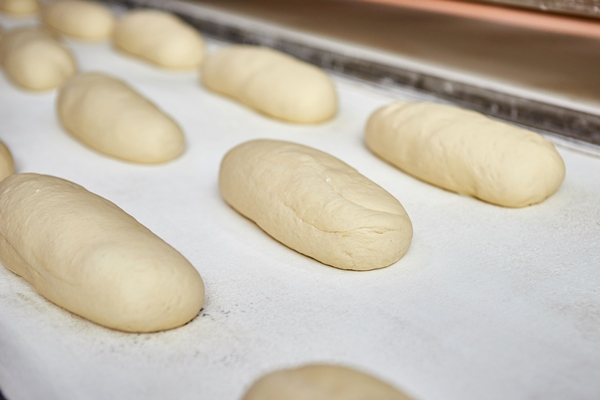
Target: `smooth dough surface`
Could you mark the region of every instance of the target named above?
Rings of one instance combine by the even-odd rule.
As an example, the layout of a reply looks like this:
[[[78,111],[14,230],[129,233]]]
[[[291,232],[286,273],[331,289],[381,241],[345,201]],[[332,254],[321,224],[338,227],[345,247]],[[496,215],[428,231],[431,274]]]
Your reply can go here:
[[[0,141],[0,181],[14,173],[14,161],[12,156],[9,150],[4,143]]]
[[[115,47],[124,52],[145,60],[161,67],[173,69],[189,69],[198,67],[202,63],[204,56],[204,41],[199,32],[170,13],[157,10],[134,10],[124,15],[116,24],[113,38]]]
[[[14,83],[24,89],[35,91],[49,90],[57,87],[70,77],[76,73],[76,63],[71,51],[55,40],[49,32],[36,28],[19,28],[6,33],[0,41],[0,61],[8,78]]]
[[[130,332],[150,332],[174,328],[185,324],[197,315],[204,301],[204,288],[202,280],[195,268],[177,251],[111,202],[86,190],[80,186],[56,177],[34,174],[16,174],[0,182],[0,260],[2,264],[31,283],[39,293],[54,303],[84,318],[107,327]]]
[[[292,249],[328,265],[343,269],[356,270],[368,270],[386,267],[399,260],[408,250],[412,237],[412,224],[400,202],[386,191],[337,158],[312,148],[288,142],[272,140],[254,140],[240,145],[229,151],[222,160],[219,177],[219,186],[222,197],[231,207],[255,223],[271,236]]]
[[[256,381],[244,395],[243,400],[411,400],[412,398],[390,385],[374,377],[350,368],[332,365],[313,364],[293,369],[276,371],[265,376]]]
[[[229,47],[208,56],[202,68],[201,77],[203,85],[211,90],[231,97],[269,116],[291,122],[302,123],[316,123],[330,119],[336,114],[338,105],[336,91],[333,81],[322,69],[275,50],[263,47],[239,45]]]
[[[183,152],[185,145],[184,135],[177,123],[123,81],[98,73],[85,73],[74,76],[60,88],[57,100],[57,110],[60,121],[65,130],[86,145],[98,151],[120,159],[141,163],[160,163],[174,159]]]
[[[4,12],[9,14],[22,15],[28,15],[33,14],[37,12],[39,7],[37,0],[0,0],[0,12]]]
[[[386,106],[373,113],[366,126],[365,137],[367,145],[375,154],[404,171],[424,181],[454,192],[474,197],[493,204],[508,207],[523,207],[542,202],[558,190],[565,177],[565,167],[564,162],[552,143],[539,134],[504,123],[495,121],[479,113],[451,106],[429,103],[415,103],[405,102]]]
[[[92,1],[76,0],[62,0],[60,1],[53,1],[45,5],[42,10],[42,19],[45,24],[52,29],[64,35],[80,39],[91,40],[100,40],[109,38],[111,36],[115,22],[115,18],[110,10],[107,6]]]

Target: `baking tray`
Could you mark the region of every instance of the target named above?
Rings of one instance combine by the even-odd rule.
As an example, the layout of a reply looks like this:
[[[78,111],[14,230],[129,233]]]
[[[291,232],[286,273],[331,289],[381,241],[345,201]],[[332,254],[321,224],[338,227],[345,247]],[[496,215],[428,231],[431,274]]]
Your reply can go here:
[[[600,253],[598,249],[600,234],[600,160],[575,148],[558,147],[568,169],[562,189],[544,203],[523,209],[505,209],[451,193],[411,178],[369,153],[362,140],[366,119],[376,108],[397,100],[421,100],[430,98],[417,92],[393,92],[335,75],[341,103],[339,113],[331,122],[310,126],[289,124],[269,119],[224,97],[206,91],[199,85],[198,72],[167,72],[115,52],[107,43],[87,44],[68,40],[82,71],[102,71],[126,80],[178,121],[187,136],[187,149],[181,158],[163,165],[145,166],[118,161],[91,151],[66,134],[59,126],[54,110],[55,92],[36,94],[19,91],[0,75],[0,138],[12,150],[18,171],[50,174],[71,180],[117,204],[184,254],[198,270],[206,283],[206,304],[198,317],[182,328],[151,334],[127,334],[103,328],[58,308],[38,295],[27,282],[0,267],[0,387],[9,400],[52,399],[238,399],[254,380],[271,370],[313,362],[339,363],[366,371],[388,381],[420,399],[434,400],[507,399],[596,399],[600,397]],[[414,239],[407,255],[389,268],[367,272],[350,272],[327,267],[276,242],[221,201],[216,184],[221,157],[236,144],[256,138],[283,139],[312,146],[340,158],[389,191],[403,203],[414,225]],[[4,29],[33,22],[0,17]],[[209,39],[209,52],[225,44]]]

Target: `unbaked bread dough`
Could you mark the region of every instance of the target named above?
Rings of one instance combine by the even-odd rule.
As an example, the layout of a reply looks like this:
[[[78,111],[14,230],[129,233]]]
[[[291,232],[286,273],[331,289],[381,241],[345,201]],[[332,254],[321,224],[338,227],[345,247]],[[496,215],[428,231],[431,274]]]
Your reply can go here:
[[[83,73],[72,78],[61,87],[57,100],[57,111],[59,119],[64,129],[87,146],[111,156],[125,160],[141,163],[161,163],[174,159],[183,152],[185,145],[184,135],[177,123],[123,81],[98,73]]]
[[[0,62],[8,78],[17,85],[24,89],[35,91],[49,90],[57,87],[76,72],[76,63],[71,51],[55,40],[49,32],[36,28],[19,28],[6,33],[0,41]]]
[[[281,370],[271,373],[257,380],[244,395],[243,400],[411,400],[412,398],[385,382],[359,371],[346,367],[322,364],[312,364],[293,369]]]
[[[322,69],[275,50],[263,47],[242,45],[228,47],[208,56],[202,68],[201,77],[203,85],[209,89],[231,97],[269,116],[291,122],[302,123],[315,123],[324,121],[333,117],[337,110],[337,95],[333,81]]]
[[[51,29],[61,34],[79,39],[92,40],[100,40],[109,38],[112,33],[115,21],[113,14],[108,7],[97,2],[80,0],[62,0],[60,1],[53,1],[43,6],[42,13],[42,21]]]
[[[38,10],[38,2],[35,0],[0,0],[0,12],[4,12],[9,14],[20,15],[28,15],[35,14]]]
[[[199,32],[173,15],[163,11],[145,9],[147,10],[137,10],[129,12],[118,21],[115,28],[113,40],[116,48],[126,53],[145,60],[161,67],[172,69],[189,69],[199,67],[204,57],[204,41]]]
[[[275,239],[295,250],[328,265],[343,269],[356,270],[369,270],[386,267],[399,260],[408,250],[412,237],[412,224],[400,202],[386,191],[337,158],[317,150],[301,145],[277,140],[254,140],[240,145],[229,151],[222,160],[219,177],[219,186],[222,197],[231,207],[255,223]]]
[[[375,154],[404,171],[424,181],[451,191],[474,197],[490,203],[507,207],[523,207],[541,202],[557,191],[565,177],[565,164],[552,143],[540,135],[508,124],[495,121],[479,113],[441,104],[401,102],[384,107],[372,114],[366,126],[365,135],[367,145]]]
[[[0,140],[0,181],[14,173],[14,161],[12,156],[9,150],[4,143]]]
[[[204,288],[202,280],[195,268],[177,251],[111,202],[71,182],[56,177],[28,173],[12,175],[0,183],[0,262],[9,269],[31,283],[39,293],[54,303],[91,321],[110,328],[130,332],[150,332],[174,328],[185,324],[197,315],[204,302]]]

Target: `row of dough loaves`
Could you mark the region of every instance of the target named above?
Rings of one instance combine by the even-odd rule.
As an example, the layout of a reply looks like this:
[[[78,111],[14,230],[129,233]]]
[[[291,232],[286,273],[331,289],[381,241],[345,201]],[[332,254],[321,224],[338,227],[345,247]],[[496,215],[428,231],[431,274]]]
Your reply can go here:
[[[157,163],[169,161],[183,153],[185,146],[184,134],[178,124],[152,103],[125,83],[112,77],[96,73],[81,73],[66,81],[60,88],[57,103],[58,116],[64,129],[86,145],[105,154],[124,160],[142,163]],[[326,87],[335,99],[335,89],[330,79],[319,81],[318,76],[327,76],[324,72],[276,51],[252,46],[234,46],[218,53],[214,57],[236,54],[257,59],[265,55],[268,59],[283,61],[272,65],[299,64],[287,77],[281,74],[271,81],[268,68],[261,73],[254,74],[253,85],[239,85],[245,88],[241,93],[260,108],[289,119],[320,120],[335,113],[336,106],[323,107],[319,104],[323,98],[321,88]],[[234,82],[241,75],[234,71],[229,75],[206,75],[211,82]],[[304,94],[299,96],[293,95],[294,91],[280,88],[292,89],[299,84],[304,88]],[[294,79],[296,72],[298,77],[305,76],[306,80]],[[315,84],[311,90],[308,84],[311,80]],[[307,75],[302,75],[303,68],[307,71]],[[311,75],[316,69],[320,73]],[[288,85],[278,84],[280,80]]]
[[[67,0],[48,3],[42,13],[45,25],[52,29],[24,28],[12,30],[0,42],[0,61],[8,78],[21,87],[32,90],[45,90],[61,86],[57,105],[60,121],[66,131],[88,146],[105,154],[128,161],[143,163],[159,163],[171,160],[184,152],[185,142],[183,133],[177,123],[123,82],[97,74],[76,74],[76,62],[70,50],[53,37],[53,32],[77,38],[100,39],[112,32],[113,16],[105,6],[87,1]],[[268,115],[295,122],[316,122],[330,118],[338,111],[335,88],[330,78],[322,70],[277,51],[253,46],[232,46],[213,55],[205,64],[202,81],[206,87],[235,98]],[[116,25],[113,36],[115,47],[160,66],[185,68],[199,64],[203,57],[203,42],[200,34],[169,13],[153,10],[138,10],[127,13]]]
[[[412,225],[404,209],[394,197],[344,163],[322,152],[291,143],[275,141],[255,141],[238,146],[227,154],[222,162],[219,179],[222,196],[232,207],[256,223],[277,240],[298,251],[334,267],[357,270],[367,270],[385,267],[399,260],[407,252],[412,236]],[[480,198],[500,205],[517,207],[540,202],[557,190],[564,177],[564,164],[552,145],[539,135],[492,121],[478,114],[442,105],[399,103],[380,110],[373,114],[366,127],[366,143],[373,152],[414,176],[450,190]],[[184,147],[183,133],[175,122],[123,82],[100,74],[87,73],[75,76],[62,85],[57,101],[59,119],[66,130],[89,147],[118,158],[145,163],[165,162],[181,154]],[[292,58],[271,50],[252,47],[235,46],[217,54],[202,77],[221,92],[235,96],[240,86],[248,96],[244,101],[260,101],[270,83],[269,72],[285,81],[294,80],[285,76],[285,70],[293,71],[291,76],[303,76],[302,68],[278,62]],[[151,11],[140,11],[129,14],[156,17],[165,13]],[[248,66],[253,75],[249,79],[239,66]],[[279,98],[264,104],[282,104]]]
[[[129,332],[151,332],[181,326],[196,317],[204,301],[204,285],[196,269],[177,251],[115,205],[73,183],[54,177],[35,174],[15,174],[11,152],[0,142],[0,262],[30,282],[40,294],[61,307],[101,325]],[[38,90],[60,87],[56,105],[60,122],[65,130],[87,146],[115,158],[142,163],[158,163],[171,160],[185,151],[184,133],[175,121],[121,80],[97,73],[76,74],[75,58],[55,37],[56,33],[81,39],[101,39],[112,35],[115,48],[163,68],[194,68],[202,64],[204,48],[201,35],[172,15],[149,10],[129,12],[115,24],[109,10],[95,3],[67,0],[50,3],[41,10],[46,29],[25,28],[8,32],[0,42],[0,61],[8,78],[23,88]],[[317,149],[279,140],[255,140],[233,147],[223,158],[219,173],[219,187],[223,200],[278,241],[300,253],[339,269],[368,270],[386,267],[398,261],[409,249],[413,234],[412,223],[398,199],[342,161]],[[403,102],[384,107],[372,114],[365,128],[365,143],[374,154],[419,179],[445,189],[506,207],[521,207],[539,203],[557,191],[565,176],[564,163],[552,144],[540,135],[492,120],[477,113],[437,104]],[[338,110],[334,84],[323,71],[277,51],[251,46],[232,46],[207,57],[202,66],[202,85],[247,105],[268,116],[299,123],[316,123],[332,118]],[[244,398],[347,399],[359,392],[366,398],[409,399],[404,394],[374,378],[346,368],[315,365],[268,375],[251,387]],[[290,384],[300,384],[306,390],[282,395]],[[0,0],[0,9],[5,11],[9,0]],[[56,239],[51,246],[43,239],[48,236]]]
[[[302,145],[277,140],[255,140],[238,145],[228,152],[222,160],[219,176],[219,188],[224,200],[233,208],[257,224],[274,238],[291,248],[325,264],[344,269],[367,270],[385,267],[398,261],[408,250],[412,236],[412,224],[402,205],[389,193],[341,161],[325,153]],[[104,293],[102,274],[113,275],[109,267],[96,265],[96,260],[106,260],[106,254],[113,253],[128,261],[139,258],[143,270],[147,261],[140,256],[148,251],[137,245],[129,246],[139,252],[125,257],[122,249],[108,245],[100,228],[93,236],[100,239],[98,247],[93,240],[83,240],[82,244],[76,245],[70,242],[81,239],[81,232],[95,232],[94,222],[99,227],[112,226],[109,238],[117,232],[123,235],[116,243],[143,243],[151,234],[112,204],[69,182],[33,174],[17,174],[4,179],[0,185],[0,259],[4,265],[31,282],[39,292],[55,303],[100,324],[118,329],[144,331],[148,328],[124,326],[105,317],[97,317],[94,310],[76,297],[86,293]],[[523,164],[517,180],[525,180],[509,198],[539,202],[557,188],[564,176],[564,165],[552,146],[536,137],[526,137],[525,145],[529,153],[539,152],[537,169],[548,172],[546,176],[531,174]],[[84,291],[79,293],[56,288],[65,283],[58,279],[66,267],[72,277],[83,276],[90,281],[76,285]],[[510,132],[500,136],[517,148],[504,167],[519,163],[523,132]],[[479,193],[507,195],[494,180],[477,180],[474,174],[468,181],[481,188]],[[367,126],[367,135],[376,135],[366,140],[371,146],[391,129],[386,126],[371,134],[373,119],[380,119],[380,112],[396,108],[397,104],[375,112]],[[10,174],[13,168],[10,154],[3,145],[0,149],[0,166]],[[456,163],[462,162],[461,154],[445,152],[437,155]],[[503,179],[514,179],[515,174],[495,170],[494,175]],[[81,226],[69,223],[68,212],[77,220],[88,221]],[[53,247],[46,247],[43,237],[57,237]],[[398,151],[390,156],[402,166],[403,156]],[[104,271],[98,277],[75,269]],[[81,205],[81,215],[75,215],[71,203]],[[435,180],[451,176],[453,166],[449,165],[450,175],[433,174]],[[402,104],[403,107],[438,107],[434,105]],[[460,176],[478,173],[479,168],[469,171],[462,170]],[[155,256],[151,259],[170,262],[169,256]],[[78,260],[75,266],[62,263],[64,259]],[[42,265],[33,254],[44,254]],[[82,255],[69,255],[70,249],[77,249]],[[47,228],[43,228],[37,221],[47,221]],[[136,239],[137,231],[143,231],[142,239]],[[60,229],[62,222],[69,224],[69,228]],[[148,329],[165,329],[168,324]],[[427,169],[416,172],[425,177]],[[534,185],[539,180],[544,180],[545,185]],[[186,322],[196,314],[186,314]],[[102,304],[95,300],[89,304]],[[118,271],[128,271],[122,267]]]
[[[294,250],[334,267],[353,270],[368,270],[386,267],[396,262],[408,251],[413,233],[411,221],[401,204],[389,193],[341,161],[325,153],[297,144],[272,140],[254,140],[237,146],[226,154],[222,161],[219,176],[219,186],[222,197],[231,207],[255,223],[274,238]],[[477,198],[490,203],[508,207],[522,207],[540,203],[558,190],[565,178],[565,165],[555,147],[541,135],[490,119],[477,113],[439,104],[402,102],[383,107],[372,114],[365,128],[366,145],[378,156],[417,178],[448,190]]]
[[[0,44],[0,60],[8,77],[16,84],[28,90],[49,90],[57,87],[76,72],[76,63],[71,51],[55,38],[54,34],[85,40],[102,40],[111,37],[114,47],[124,53],[166,69],[187,69],[199,67],[203,63],[205,47],[203,38],[196,30],[171,14],[156,10],[136,10],[127,13],[116,22],[108,7],[92,2],[77,0],[51,1],[43,7],[41,12],[44,28],[23,28],[10,33]],[[269,116],[287,121],[299,123],[315,123],[331,119],[337,111],[337,96],[333,82],[321,69],[274,50],[251,46],[233,46],[208,57],[202,68],[202,82],[206,88],[231,97]]]
[[[105,6],[95,2],[75,0],[52,1],[43,6],[41,14],[43,25],[39,27],[17,29],[7,34],[0,43],[0,61],[9,79],[22,88],[35,91],[54,89],[75,73],[77,69],[75,60],[70,50],[58,40],[59,35],[81,40],[104,40],[112,37],[114,47],[125,53],[165,67],[174,68],[186,68],[200,66],[204,53],[204,41],[199,33],[169,13],[150,10],[140,10],[127,13],[116,23],[112,12]]]
[[[29,173],[13,175],[0,183],[0,261],[12,271],[28,280],[37,291],[56,304],[87,319],[108,327],[128,332],[153,332],[183,325],[197,315],[203,304],[204,286],[199,274],[183,256],[111,202],[86,190],[78,185],[55,177]],[[319,399],[348,400],[359,398],[375,398],[383,400],[411,400],[409,396],[389,384],[362,372],[342,366],[314,364],[288,370],[275,371],[259,379],[247,390],[242,400],[268,399],[311,400]],[[46,237],[55,237],[51,245],[46,241]]]
[[[552,144],[539,135],[491,120],[476,113],[439,105],[413,105],[400,104],[378,111],[369,121],[366,131],[366,143],[374,153],[416,177],[449,190],[468,195],[502,206],[518,207],[539,203],[556,191],[565,177],[564,164]],[[338,109],[335,88],[331,80],[322,70],[274,50],[251,46],[231,46],[209,57],[203,65],[202,78],[204,86],[245,103],[268,115],[295,122],[318,122],[332,117]],[[106,104],[126,91],[130,94],[132,110],[145,103],[150,114],[163,121],[147,138],[131,131],[137,121],[120,124],[125,107],[105,112],[108,126],[95,126],[96,116],[90,110],[75,124],[70,116],[85,106],[64,107],[58,102],[59,115],[64,128],[90,147],[110,155],[134,162],[151,163],[168,161],[183,152],[183,134],[177,124],[123,83],[114,81],[107,91],[89,83],[93,80],[80,78],[66,85],[64,99],[74,92],[85,98],[99,97],[97,103]],[[116,47],[161,66],[184,66],[201,63],[204,43],[197,32],[170,14],[153,10],[137,10],[121,18],[115,29],[114,40]],[[9,33],[0,43],[0,59],[8,76],[15,81],[39,81],[45,87],[61,82],[75,72],[73,57],[46,32],[25,29]],[[42,14],[47,25],[64,34],[79,37],[93,37],[89,31],[109,33],[112,26],[112,16],[106,7],[91,2],[67,0],[47,3]],[[106,134],[111,126],[121,126],[118,131]],[[163,148],[163,154],[153,154],[153,149]],[[40,61],[39,57],[49,59],[49,64]],[[121,139],[122,144],[115,145],[115,139]],[[141,147],[137,155],[132,147]],[[185,60],[181,58],[185,53],[191,59]],[[161,32],[169,32],[158,40]]]

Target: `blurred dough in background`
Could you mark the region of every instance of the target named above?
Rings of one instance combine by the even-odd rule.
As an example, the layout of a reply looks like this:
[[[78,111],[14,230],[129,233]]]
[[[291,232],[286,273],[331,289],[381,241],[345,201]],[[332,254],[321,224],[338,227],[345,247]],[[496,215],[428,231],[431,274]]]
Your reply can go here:
[[[412,400],[412,398],[386,383],[374,377],[350,368],[332,365],[311,364],[294,369],[280,370],[269,374],[256,381],[244,395],[243,400]]]
[[[244,45],[233,45],[208,56],[202,68],[202,83],[209,89],[233,98],[269,116],[290,122],[301,123],[316,123],[326,121],[336,115],[338,104],[336,90],[333,81],[322,69],[279,51],[264,47]]]
[[[125,53],[142,59],[163,68],[172,69],[192,69],[198,67],[203,62],[205,47],[204,41],[199,32],[172,14],[162,11],[145,9],[131,11],[119,19],[116,25],[113,37],[115,47]]]
[[[0,181],[14,173],[14,161],[12,156],[9,150],[4,143],[0,141]]]
[[[93,149],[119,159],[141,163],[162,163],[176,158],[184,151],[185,145],[184,135],[177,123],[156,106],[124,82],[106,75],[95,73],[82,73],[67,81],[60,90],[56,102],[58,117],[64,129],[81,142]]]
[[[29,15],[33,14],[37,12],[39,8],[37,0],[0,0],[0,12],[2,12],[14,15]]]
[[[59,86],[67,79],[76,73],[77,68],[75,59],[71,51],[56,40],[49,31],[38,28],[19,28],[6,33],[0,41],[0,62],[7,77],[15,84],[24,89],[35,91],[40,91],[53,89]]]
[[[101,40],[109,38],[111,36],[115,22],[115,18],[109,8],[102,4],[90,1],[72,0],[65,0],[61,1],[53,1],[43,6],[42,11],[42,21],[51,29],[63,35],[79,39],[90,40]]]

